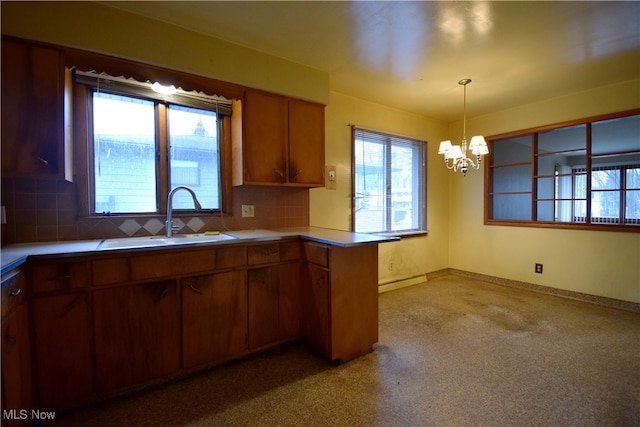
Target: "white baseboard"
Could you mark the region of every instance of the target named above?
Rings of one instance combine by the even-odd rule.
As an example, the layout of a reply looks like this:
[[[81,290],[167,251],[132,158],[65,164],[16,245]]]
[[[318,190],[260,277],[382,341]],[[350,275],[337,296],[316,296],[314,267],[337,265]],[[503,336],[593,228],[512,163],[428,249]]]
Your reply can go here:
[[[408,277],[400,279],[394,279],[390,281],[379,284],[379,293],[386,292],[414,285],[426,282],[427,278],[426,274],[420,274],[422,275]]]

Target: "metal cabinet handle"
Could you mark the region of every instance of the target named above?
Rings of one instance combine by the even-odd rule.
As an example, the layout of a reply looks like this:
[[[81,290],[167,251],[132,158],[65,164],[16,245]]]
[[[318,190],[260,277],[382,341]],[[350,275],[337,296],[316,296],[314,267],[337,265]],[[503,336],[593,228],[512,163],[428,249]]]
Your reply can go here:
[[[156,304],[166,297],[169,292],[169,286],[167,285],[166,284],[162,292],[159,296],[155,301]]]
[[[21,294],[21,288],[18,288],[16,289],[10,293],[9,292],[9,296],[14,297],[15,297]]]
[[[254,280],[262,284],[266,283],[266,281],[264,277],[261,277],[257,275],[257,273],[250,272],[249,274],[249,278],[250,280]]]
[[[17,339],[11,335],[9,334],[5,334],[5,339],[8,345],[11,346],[15,346],[17,342]]]
[[[302,169],[297,169],[294,174],[290,175],[290,181],[294,182],[302,171]]]
[[[202,294],[202,290],[198,288],[191,284],[189,286],[191,290],[199,294]]]
[[[61,319],[63,318],[75,308],[77,304],[76,300],[75,299],[71,301],[70,301],[64,311],[58,315],[58,318]]]
[[[281,182],[283,182],[285,181],[285,177],[283,172],[280,170],[276,168],[274,168],[274,171],[279,178]]]
[[[50,281],[68,280],[71,279],[72,276],[69,274],[65,274],[67,275],[62,275],[55,277],[48,277],[47,280]]]
[[[49,167],[49,162],[45,159],[39,156],[34,153],[32,153],[33,156],[45,166]]]

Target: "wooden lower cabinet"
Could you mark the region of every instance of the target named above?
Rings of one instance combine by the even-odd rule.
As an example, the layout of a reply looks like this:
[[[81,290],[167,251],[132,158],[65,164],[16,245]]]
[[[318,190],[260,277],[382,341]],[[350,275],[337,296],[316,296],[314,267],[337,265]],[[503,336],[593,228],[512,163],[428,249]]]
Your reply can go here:
[[[25,411],[30,411],[33,407],[33,390],[29,328],[29,314],[25,296],[26,292],[24,275],[21,270],[14,270],[2,275],[1,286],[2,322],[0,342],[1,349],[2,385],[1,399],[2,403],[1,418],[1,426],[25,425],[21,417]]]
[[[323,354],[331,354],[329,325],[330,327],[330,308],[329,301],[330,297],[329,288],[329,273],[327,269],[311,263],[307,263],[307,270],[308,278],[303,291],[303,333],[306,339]]]
[[[342,247],[291,239],[275,242],[175,251],[175,256],[159,251],[142,251],[131,256],[102,254],[72,260],[56,257],[34,260],[26,269],[34,292],[22,296],[23,300],[3,298],[3,408],[21,405],[47,410],[69,409],[96,399],[169,378],[304,337],[329,360],[345,362],[370,352],[378,337],[377,245]],[[156,268],[152,262],[157,254],[163,265]],[[35,398],[30,399],[29,384],[33,385]],[[33,333],[32,340],[18,339]],[[21,357],[31,351],[31,360]],[[25,393],[16,391],[23,386]]]
[[[248,269],[249,315],[249,349],[255,349],[286,340],[296,338],[301,335],[301,292],[299,283],[300,273],[300,262],[292,262],[267,267]]]
[[[17,419],[23,410],[30,411],[33,407],[31,366],[28,324],[28,314],[26,306],[20,306],[8,318],[4,319],[2,326],[2,426],[24,425],[24,421]]]
[[[373,344],[378,341],[378,294],[377,245],[367,245],[348,247],[331,246],[312,242],[305,242],[306,278],[303,288],[304,337],[324,355],[334,361],[345,362],[371,352]]]
[[[244,270],[239,270],[186,278],[182,280],[182,311],[183,367],[188,369],[232,358],[246,352],[247,348],[248,321],[247,312],[247,288]]]
[[[92,394],[91,323],[87,291],[35,298],[33,305],[33,317],[35,336],[35,366],[37,378],[37,406],[41,409],[57,409],[69,406],[88,398]]]
[[[177,284],[175,280],[130,285],[98,290],[93,294],[93,313],[97,388],[99,392],[106,392],[139,384],[175,373],[180,369],[180,323]]]

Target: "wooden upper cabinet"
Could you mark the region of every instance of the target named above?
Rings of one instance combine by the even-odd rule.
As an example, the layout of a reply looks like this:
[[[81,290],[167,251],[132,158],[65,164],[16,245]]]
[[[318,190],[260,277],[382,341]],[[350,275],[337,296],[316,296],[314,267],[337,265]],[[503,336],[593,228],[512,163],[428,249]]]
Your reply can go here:
[[[288,105],[286,98],[264,93],[254,92],[247,92],[244,110],[244,178],[247,183],[265,183],[282,184],[286,182],[287,170],[287,147],[288,143],[287,116]]]
[[[64,55],[62,51],[50,47],[26,43],[11,39],[2,39],[2,102],[1,106],[2,176],[50,176],[70,178],[70,165],[65,164],[65,155],[69,152],[65,146],[65,78]]]
[[[234,164],[233,185],[268,185],[308,187],[324,186],[324,105],[292,99],[270,93],[254,91],[246,91],[242,114],[243,122],[241,129],[235,125],[234,146]]]
[[[298,100],[289,100],[289,182],[312,187],[324,186],[324,162],[325,156],[324,133],[324,106]]]

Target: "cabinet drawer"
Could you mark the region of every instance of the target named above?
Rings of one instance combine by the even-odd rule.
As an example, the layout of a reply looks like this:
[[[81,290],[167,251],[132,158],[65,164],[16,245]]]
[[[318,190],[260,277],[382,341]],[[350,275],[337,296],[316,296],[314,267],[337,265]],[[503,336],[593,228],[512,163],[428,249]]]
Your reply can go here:
[[[19,305],[25,301],[25,287],[24,276],[20,270],[14,270],[1,277],[1,314],[2,318],[9,314]]]
[[[299,241],[293,241],[291,242],[280,243],[280,261],[289,261],[296,260],[300,259],[301,255],[301,246]]]
[[[325,245],[320,244],[311,242],[305,242],[304,244],[305,258],[307,261],[324,267],[328,267],[329,251],[329,247]]]
[[[130,269],[129,258],[121,257],[119,258],[115,258],[101,259],[93,261],[93,285],[96,286],[122,283],[130,281],[131,274]]]
[[[239,247],[234,247],[220,248],[216,249],[215,264],[215,269],[218,270],[245,266],[247,263],[247,248],[243,246]]]
[[[78,263],[69,263],[43,264],[34,266],[33,271],[33,293],[39,293],[75,289],[87,287],[91,279],[90,265],[84,261]]]
[[[136,257],[130,259],[131,277],[132,280],[137,280],[150,279],[187,274],[210,271],[216,268],[216,251],[213,249],[202,251],[191,251],[168,253],[161,253]]]
[[[295,260],[300,258],[300,247],[298,242],[284,242],[282,243],[277,243],[249,246],[248,251],[248,264],[251,265],[267,264]]]

